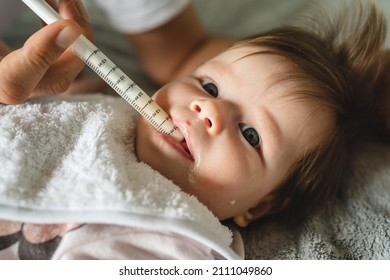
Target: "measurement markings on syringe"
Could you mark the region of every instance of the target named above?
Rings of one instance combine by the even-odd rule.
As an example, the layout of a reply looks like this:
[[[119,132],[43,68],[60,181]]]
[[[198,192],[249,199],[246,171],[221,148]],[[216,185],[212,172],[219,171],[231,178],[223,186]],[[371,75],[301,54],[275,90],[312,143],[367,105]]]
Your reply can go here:
[[[162,128],[162,127],[167,120],[169,120],[169,117],[166,117],[159,125],[157,128],[159,130],[163,129]]]
[[[89,56],[86,60],[86,63],[88,63],[88,62],[92,56],[102,51],[98,50],[100,49],[95,49]]]
[[[119,67],[112,62],[107,58],[103,56],[103,55],[99,49],[95,49],[88,57],[86,60],[86,64],[90,67],[102,77],[107,83],[133,106],[134,105],[133,98],[126,93],[135,86],[137,87],[134,82],[127,78],[127,77],[119,68]],[[128,81],[128,79],[131,84],[125,89],[118,86],[123,83],[126,88],[127,84],[126,81]],[[110,76],[119,77],[115,79]]]
[[[122,97],[129,103],[135,107],[135,109],[149,120],[153,120],[152,124],[162,122],[157,129],[165,133],[170,134],[174,137],[179,140],[183,138],[179,130],[175,126],[165,111],[158,106],[154,101],[148,103],[148,99],[151,99],[144,91],[134,84],[132,80],[123,72],[106,56],[91,42],[82,34],[71,46],[71,51],[81,59]],[[43,20],[48,24],[50,24],[61,19],[61,16],[43,0],[21,0],[30,8]],[[132,99],[133,96],[136,96],[141,93],[141,95],[135,103]],[[142,104],[149,103],[146,107]]]
[[[161,108],[157,107],[153,100],[129,78],[123,73],[120,68],[107,58],[97,49],[91,53],[85,63],[94,70],[101,77],[136,110],[146,119],[161,132],[172,134],[178,129],[175,127],[167,128],[165,124],[170,122],[170,117],[168,116],[161,118],[160,115],[165,113]]]
[[[84,62],[102,78],[112,86],[112,81],[108,80],[107,77],[110,73],[116,66],[112,67],[109,71],[108,73],[102,70],[103,67],[110,62],[108,59],[103,56],[99,56],[99,52],[102,55],[101,51],[99,49],[95,49],[87,58]],[[97,56],[97,59],[94,57]],[[96,60],[98,61],[94,61],[94,59]]]
[[[132,88],[136,86],[136,85],[133,81],[123,93],[122,97],[133,106],[134,101],[130,99],[130,98],[127,94],[127,93],[130,89],[134,89]]]
[[[114,89],[119,94],[139,112],[144,117],[159,130],[163,130],[164,123],[165,123],[170,119],[169,116],[161,120],[158,117],[161,112],[159,108],[156,109],[153,101],[149,97],[145,97],[146,93],[142,92],[142,90],[120,70],[118,66],[102,55],[103,55],[99,49],[95,49],[88,57],[85,63],[90,67]],[[174,129],[170,131],[176,131]],[[158,119],[162,122],[157,121]]]

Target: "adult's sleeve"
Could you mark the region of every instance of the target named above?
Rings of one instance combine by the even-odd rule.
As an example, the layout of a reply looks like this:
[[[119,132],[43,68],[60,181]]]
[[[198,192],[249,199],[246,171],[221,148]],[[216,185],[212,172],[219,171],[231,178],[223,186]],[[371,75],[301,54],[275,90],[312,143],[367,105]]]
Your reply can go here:
[[[166,23],[180,13],[190,2],[190,0],[122,0],[95,0],[97,6],[104,10],[112,26],[120,32],[132,34],[148,31],[158,27]]]

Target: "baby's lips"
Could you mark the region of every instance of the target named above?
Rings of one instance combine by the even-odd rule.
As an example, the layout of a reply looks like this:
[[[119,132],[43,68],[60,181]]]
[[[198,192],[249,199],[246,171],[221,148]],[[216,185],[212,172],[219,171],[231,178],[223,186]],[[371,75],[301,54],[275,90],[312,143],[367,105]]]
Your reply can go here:
[[[177,126],[184,137],[184,138],[181,143],[183,147],[192,158],[194,158],[193,153],[191,146],[191,142],[190,140],[188,128],[183,121],[180,121],[173,119],[175,126]]]
[[[172,118],[172,120],[174,124],[180,131],[183,136],[184,136],[185,140],[189,137],[189,133],[187,128],[183,122]]]
[[[193,160],[194,158],[191,151],[188,146],[186,141],[185,139],[180,143],[184,149],[187,153],[192,159]]]

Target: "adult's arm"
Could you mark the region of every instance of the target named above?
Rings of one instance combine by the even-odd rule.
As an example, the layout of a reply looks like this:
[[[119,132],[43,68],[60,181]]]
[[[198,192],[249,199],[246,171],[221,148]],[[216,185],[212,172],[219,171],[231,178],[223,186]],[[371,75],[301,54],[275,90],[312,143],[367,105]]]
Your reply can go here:
[[[182,12],[165,24],[155,29],[140,33],[126,35],[146,70],[155,81],[161,84],[168,82],[173,79],[189,73],[206,60],[216,55],[233,44],[234,39],[214,37],[207,32],[200,22],[192,5],[188,5]]]

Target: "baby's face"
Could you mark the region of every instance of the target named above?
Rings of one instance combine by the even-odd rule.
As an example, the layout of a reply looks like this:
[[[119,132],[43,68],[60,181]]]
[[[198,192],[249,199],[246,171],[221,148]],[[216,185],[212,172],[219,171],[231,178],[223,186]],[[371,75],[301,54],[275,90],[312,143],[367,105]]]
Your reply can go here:
[[[136,151],[139,159],[173,181],[186,192],[194,195],[213,212],[221,220],[235,216],[265,201],[270,193],[285,179],[294,163],[305,153],[317,146],[331,126],[328,115],[307,102],[297,99],[287,93],[291,85],[287,83],[275,84],[273,75],[286,71],[287,64],[280,58],[267,54],[246,56],[254,51],[247,47],[229,50],[202,65],[190,76],[171,82],[159,90],[153,98],[171,117],[184,136],[186,142],[180,143],[166,135],[160,133],[141,117],[137,129]]]

